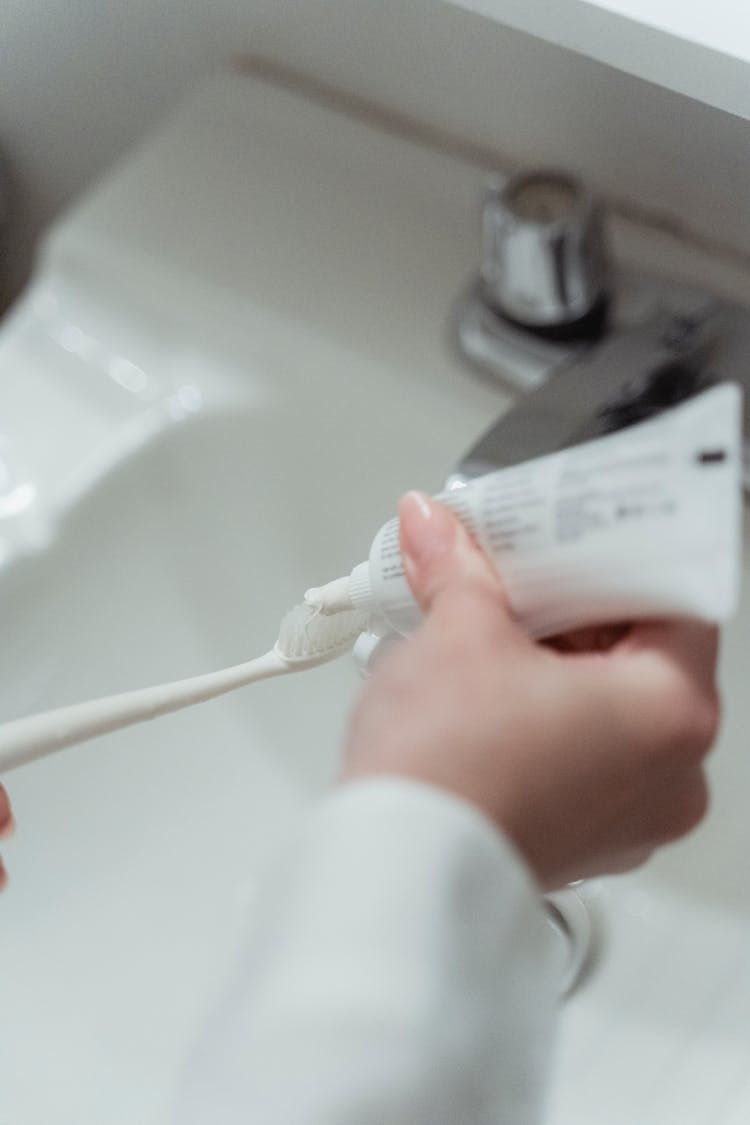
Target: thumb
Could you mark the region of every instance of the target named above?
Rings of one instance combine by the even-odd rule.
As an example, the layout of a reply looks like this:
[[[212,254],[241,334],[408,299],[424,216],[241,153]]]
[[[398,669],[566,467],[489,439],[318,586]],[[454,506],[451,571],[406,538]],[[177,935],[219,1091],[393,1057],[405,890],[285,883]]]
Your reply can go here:
[[[458,520],[450,510],[423,493],[411,491],[402,498],[399,506],[401,554],[405,573],[413,594],[424,613],[429,611],[445,592],[456,587],[471,587],[491,595],[497,602],[508,605],[501,581],[486,557],[474,543]]]

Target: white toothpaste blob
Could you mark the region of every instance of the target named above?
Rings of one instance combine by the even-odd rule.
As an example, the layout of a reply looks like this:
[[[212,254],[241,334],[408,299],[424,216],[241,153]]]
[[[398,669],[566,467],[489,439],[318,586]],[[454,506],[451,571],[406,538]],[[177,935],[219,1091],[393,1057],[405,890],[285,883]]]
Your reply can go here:
[[[489,474],[435,497],[452,510],[494,563],[501,575],[514,613],[532,637],[540,638],[594,624],[652,617],[695,617],[714,622],[724,622],[737,607],[741,548],[741,393],[736,385],[723,383],[647,421],[587,443]],[[421,615],[403,573],[397,518],[382,526],[372,544],[368,562],[353,568],[342,599],[342,580],[308,593],[309,601],[324,613],[341,611],[345,604],[385,620],[393,631],[406,636],[418,625]]]

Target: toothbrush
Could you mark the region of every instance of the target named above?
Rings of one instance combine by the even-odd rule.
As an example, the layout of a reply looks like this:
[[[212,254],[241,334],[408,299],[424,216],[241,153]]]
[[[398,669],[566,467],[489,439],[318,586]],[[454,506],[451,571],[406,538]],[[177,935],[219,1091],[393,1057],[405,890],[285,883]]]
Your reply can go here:
[[[0,773],[4,772],[80,742],[208,700],[260,680],[314,667],[334,659],[352,649],[357,637],[367,625],[367,619],[357,612],[343,612],[327,617],[308,605],[300,605],[289,611],[282,621],[277,641],[269,652],[253,660],[212,673],[67,706],[0,725]]]

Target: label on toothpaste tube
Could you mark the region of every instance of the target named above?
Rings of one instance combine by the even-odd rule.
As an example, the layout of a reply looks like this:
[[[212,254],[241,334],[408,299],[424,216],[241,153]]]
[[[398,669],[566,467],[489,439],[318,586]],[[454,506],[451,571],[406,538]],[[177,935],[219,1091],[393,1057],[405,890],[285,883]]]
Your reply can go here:
[[[399,538],[400,531],[398,518],[394,518],[385,524],[381,532],[379,548],[379,557],[381,576],[383,581],[404,577]]]
[[[563,467],[559,484],[557,510],[557,538],[559,542],[574,542],[589,533],[604,531],[627,522],[644,522],[669,518],[675,515],[678,505],[669,477],[669,457],[664,451],[627,457],[599,467],[592,482],[590,469],[582,469],[573,464]]]
[[[650,450],[607,460],[563,454],[555,462],[533,463],[508,470],[488,480],[480,503],[479,536],[485,549],[493,556],[525,549],[542,549],[546,545],[575,544],[629,525],[647,526],[648,522],[674,518],[679,508],[677,491],[672,486],[670,456],[664,451]]]
[[[581,445],[484,476],[436,497],[453,511],[499,568],[514,611],[535,637],[597,621],[663,614],[696,616],[723,621],[732,611],[737,599],[741,517],[739,421],[742,397],[735,386],[722,384],[653,419]],[[418,618],[401,563],[398,520],[392,520],[376,537],[369,562],[374,594],[382,612],[398,631],[409,632]]]

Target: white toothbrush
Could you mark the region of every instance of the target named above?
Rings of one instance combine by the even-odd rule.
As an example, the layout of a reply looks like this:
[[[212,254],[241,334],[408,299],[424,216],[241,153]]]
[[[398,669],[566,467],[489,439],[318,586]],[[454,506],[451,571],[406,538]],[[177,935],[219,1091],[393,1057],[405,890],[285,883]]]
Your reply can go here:
[[[357,612],[345,612],[325,617],[309,606],[297,606],[286,615],[281,624],[278,640],[269,652],[255,659],[220,671],[72,705],[0,725],[0,773],[86,740],[143,721],[205,701],[260,680],[316,666],[336,658],[351,649],[357,637],[367,625],[367,619]]]

